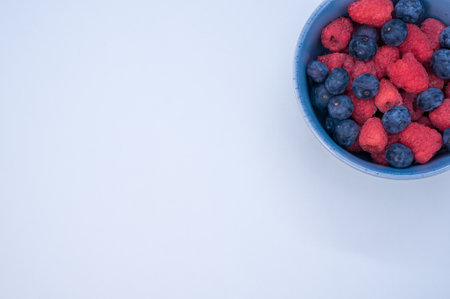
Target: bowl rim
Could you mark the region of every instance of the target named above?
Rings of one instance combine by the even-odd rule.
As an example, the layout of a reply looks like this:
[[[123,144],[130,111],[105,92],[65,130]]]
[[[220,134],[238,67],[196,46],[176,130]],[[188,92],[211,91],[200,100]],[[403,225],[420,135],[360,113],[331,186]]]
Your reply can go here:
[[[294,60],[294,75],[293,80],[295,92],[305,120],[309,128],[322,145],[334,156],[344,163],[359,171],[376,177],[397,180],[408,180],[428,178],[445,172],[450,169],[450,163],[444,164],[428,171],[421,171],[417,173],[408,172],[407,169],[399,169],[378,165],[358,158],[346,151],[338,145],[325,133],[328,137],[328,141],[320,132],[324,130],[321,124],[318,122],[311,105],[309,95],[305,101],[300,91],[299,83],[299,76],[300,72],[298,70],[299,60],[303,42],[312,26],[315,21],[326,7],[335,0],[324,0],[313,12],[304,25],[296,44]],[[349,155],[361,161],[359,163],[350,159]],[[446,160],[450,161],[450,156]],[[303,74],[306,80],[306,75]],[[309,105],[305,102],[308,101]]]

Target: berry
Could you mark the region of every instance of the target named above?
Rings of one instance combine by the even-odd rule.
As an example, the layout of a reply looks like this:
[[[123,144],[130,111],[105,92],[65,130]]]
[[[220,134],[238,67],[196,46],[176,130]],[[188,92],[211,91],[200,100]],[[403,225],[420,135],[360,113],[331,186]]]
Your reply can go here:
[[[368,61],[372,59],[376,54],[378,49],[377,43],[373,40],[365,37],[361,37],[350,40],[349,49],[350,55],[354,57],[357,60],[364,61]]]
[[[318,85],[313,88],[313,98],[312,96],[313,101],[313,105],[321,112],[325,112],[328,108],[328,104],[332,96],[326,89],[324,84],[320,84],[322,85]]]
[[[427,37],[433,50],[434,51],[440,48],[440,38],[441,34],[444,30],[446,27],[442,22],[436,19],[432,18],[427,18],[421,25],[421,29],[422,31]]]
[[[383,152],[375,153],[371,153],[371,155],[373,162],[374,162],[381,165],[389,166],[385,158],[385,151],[381,151]],[[393,144],[396,143],[400,142],[400,135],[398,134],[388,134],[388,142],[387,147],[388,147]]]
[[[428,72],[429,80],[429,88],[434,88],[443,89],[444,87],[445,81],[436,75],[431,71],[432,72]]]
[[[409,23],[417,23],[422,17],[424,13],[424,8],[420,0],[400,0],[395,6],[395,13],[396,17],[402,19],[404,22]]]
[[[382,122],[383,126],[388,133],[394,134],[399,133],[405,129],[411,122],[411,116],[409,110],[404,106],[395,106],[387,111],[382,118]]]
[[[414,160],[414,156],[412,150],[408,147],[404,145],[399,143],[395,143],[388,147],[385,153],[385,158],[389,165],[396,168],[406,168],[412,165],[412,164]]]
[[[366,38],[374,40],[376,42],[380,41],[379,40],[379,36],[378,31],[376,28],[366,25],[361,25],[361,26],[357,28],[354,32],[352,36],[352,39],[357,38]]]
[[[331,135],[333,134],[336,126],[339,121],[339,120],[333,118],[329,116],[327,116],[324,123],[325,130]]]
[[[334,53],[326,55],[320,56],[319,56],[317,60],[323,63],[328,68],[330,72],[336,68],[338,68],[342,67],[348,56],[347,54],[339,53]]]
[[[424,113],[423,110],[419,109],[417,106],[417,96],[418,95],[405,92],[401,93],[403,99],[403,103],[404,105],[409,111],[410,112],[412,121],[416,121],[422,117]]]
[[[352,117],[357,123],[361,125],[363,124],[376,113],[377,109],[374,99],[361,100],[354,95],[353,92],[349,92],[348,95],[352,101],[354,107]]]
[[[445,99],[442,104],[438,108],[433,111],[429,113],[429,117],[434,126],[435,127],[441,131],[443,131],[450,127],[450,99]]]
[[[350,152],[357,153],[362,152],[363,150],[360,145],[358,139],[356,139],[356,141],[350,146],[345,148],[346,150]]]
[[[352,79],[354,79],[366,73],[371,74],[375,76],[377,75],[377,71],[375,65],[376,64],[372,61],[365,62],[361,61],[356,61],[354,65],[353,71],[351,74]]]
[[[425,116],[422,116],[421,118],[417,120],[417,123],[424,125],[430,128],[434,128],[434,127],[429,118]]]
[[[348,10],[350,16],[352,20],[358,23],[373,26],[379,28],[392,18],[392,13],[394,8],[392,2],[389,0],[359,0],[354,2],[349,5]]]
[[[419,27],[413,24],[407,24],[408,30],[408,34],[406,39],[399,47],[402,54],[413,53],[417,60],[421,62],[425,62],[429,61],[433,54],[433,50],[427,37],[420,29]]]
[[[361,99],[369,99],[375,97],[379,90],[379,81],[374,75],[366,73],[366,74],[361,75],[354,79],[352,86],[352,90],[356,97],[360,98]]]
[[[307,70],[307,75],[316,83],[323,83],[327,77],[329,72],[328,68],[321,62],[319,61],[313,61],[308,65]]]
[[[390,81],[386,79],[382,79],[380,82],[380,86],[379,91],[375,98],[375,104],[378,108],[383,113],[387,111],[391,108],[398,105],[402,105],[402,98],[398,90]]]
[[[407,146],[413,151],[416,162],[423,164],[428,162],[434,156],[436,152],[440,150],[442,146],[442,137],[440,133],[434,129],[429,128],[423,125],[416,123],[411,123],[405,130],[400,133],[400,141],[402,144]]]
[[[404,57],[395,63],[389,66],[387,70],[388,75],[390,78],[392,83],[398,87],[403,89],[408,92],[413,93],[419,93],[424,91],[428,88],[429,82],[428,75],[423,65],[417,61],[413,54],[408,53],[403,56]]]
[[[334,118],[339,120],[343,120],[348,118],[352,115],[353,111],[353,104],[351,100],[348,96],[344,95],[339,95],[341,96],[336,96],[330,99],[330,101],[328,104],[328,111],[330,116]]]
[[[344,147],[348,147],[354,144],[358,137],[360,130],[358,125],[353,120],[347,119],[348,120],[344,120],[337,123],[333,136],[336,142],[340,145]]]
[[[442,33],[441,32],[440,39],[440,45],[444,48],[450,48],[450,27],[446,27]]]
[[[450,152],[450,128],[448,128],[444,131],[443,136],[443,141],[444,147],[445,145]]]
[[[397,19],[394,19],[389,21],[382,27],[381,32],[381,36],[384,43],[390,46],[396,47],[403,43],[406,39],[408,34],[408,28],[406,24],[401,20]]]
[[[338,95],[343,93],[346,89],[349,84],[350,80],[350,78],[348,72],[342,68],[335,68],[330,74],[326,80],[325,82],[325,86],[329,93],[333,95]]]
[[[398,60],[400,59],[400,54],[399,49],[394,47],[388,46],[382,46],[378,51],[376,55],[373,60],[374,61],[377,74],[377,77],[381,79],[382,78],[386,75],[388,66],[389,66],[394,63]]]
[[[433,55],[431,59],[431,65],[434,73],[438,76],[443,79],[450,79],[450,50],[448,49],[441,49],[436,51]]]
[[[417,106],[422,110],[426,112],[432,111],[433,110],[439,107],[442,103],[444,99],[444,95],[443,93],[440,89],[434,88],[430,88],[420,94],[417,99]]]
[[[321,36],[321,40],[324,47],[328,49],[332,52],[339,52],[345,49],[350,41],[353,30],[353,25],[349,18],[342,17],[333,21],[322,30]]]
[[[383,127],[381,120],[377,117],[373,117],[366,121],[366,123],[362,126],[359,138],[359,142],[363,150],[371,153],[375,153],[384,151],[387,145],[388,141],[388,137],[386,132]]]

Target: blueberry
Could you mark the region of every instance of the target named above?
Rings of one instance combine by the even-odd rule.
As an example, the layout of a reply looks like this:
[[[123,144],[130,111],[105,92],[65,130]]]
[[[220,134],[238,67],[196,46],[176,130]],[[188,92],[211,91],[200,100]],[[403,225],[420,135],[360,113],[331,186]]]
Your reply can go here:
[[[433,55],[431,59],[431,65],[434,73],[441,78],[445,80],[450,78],[450,50],[448,49],[441,49],[436,51]]]
[[[340,121],[329,116],[327,116],[324,123],[325,130],[330,134],[332,135],[334,133],[336,125]]]
[[[408,33],[408,28],[406,24],[401,20],[397,19],[393,19],[389,21],[382,27],[381,32],[381,36],[384,43],[390,46],[396,47],[400,45],[406,40]]]
[[[443,48],[450,48],[450,27],[448,27],[441,33],[440,38],[440,43]]]
[[[322,85],[318,85],[313,88],[313,97],[312,95],[313,104],[319,111],[323,112],[327,111],[329,102],[332,97],[332,96],[326,89],[324,84],[320,84]]]
[[[399,133],[405,129],[411,122],[411,116],[409,111],[406,107],[402,106],[395,106],[387,111],[382,118],[382,122],[383,126],[387,132],[394,134]]]
[[[359,127],[356,123],[356,122],[350,119],[340,121],[336,124],[335,129],[333,136],[335,141],[340,145],[344,147],[348,147],[354,144],[356,141],[359,135],[360,130]]]
[[[329,93],[333,95],[338,95],[343,93],[346,89],[350,82],[350,77],[347,71],[342,68],[335,68],[330,74],[326,80],[325,82],[325,86]]]
[[[450,151],[450,128],[448,128],[444,131],[443,136],[443,142],[444,146],[446,146],[448,151]]]
[[[313,61],[308,65],[307,70],[307,75],[316,83],[324,83],[328,75],[329,71],[326,65],[319,61]]]
[[[330,101],[328,104],[328,111],[330,116],[334,118],[339,120],[343,120],[349,118],[352,114],[354,109],[353,104],[351,100],[348,96],[344,95],[339,95],[341,96],[336,96],[330,99]]]
[[[361,26],[357,28],[354,32],[352,36],[353,39],[358,38],[366,38],[374,40],[376,42],[380,41],[379,40],[379,36],[378,31],[376,28],[366,25],[361,25]]]
[[[377,42],[371,39],[369,39],[365,37],[359,37],[352,39],[349,45],[349,51],[351,55],[352,56],[357,60],[364,61],[368,61],[372,59],[376,54],[378,49]]]
[[[444,99],[444,95],[443,93],[440,89],[434,88],[430,88],[420,94],[417,99],[417,106],[422,110],[426,112],[432,111],[433,110],[439,107],[442,103]]]
[[[367,73],[361,75],[354,79],[352,86],[352,90],[355,96],[359,98],[360,99],[368,99],[372,98],[376,96],[379,90],[379,80],[374,76],[371,74]]]
[[[403,20],[404,22],[409,23],[417,23],[422,17],[424,13],[424,7],[422,4],[420,0],[400,0],[395,6],[395,13],[396,17]]]
[[[404,145],[399,143],[395,143],[388,147],[385,154],[386,161],[393,167],[398,168],[404,168],[408,167],[413,164],[414,156],[412,150],[408,147]]]

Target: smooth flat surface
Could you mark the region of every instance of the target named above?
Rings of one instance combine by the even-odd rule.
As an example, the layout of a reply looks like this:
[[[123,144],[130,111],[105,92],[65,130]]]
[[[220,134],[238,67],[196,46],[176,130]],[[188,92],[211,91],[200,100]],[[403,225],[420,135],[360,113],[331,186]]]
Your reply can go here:
[[[450,218],[449,173],[419,181],[389,181],[362,174],[338,161],[321,146],[303,121],[293,87],[293,61],[298,34],[319,1],[221,1],[1,1],[0,6],[0,142],[0,299],[140,298],[197,299],[300,298],[329,299],[368,298],[448,298],[450,269]]]

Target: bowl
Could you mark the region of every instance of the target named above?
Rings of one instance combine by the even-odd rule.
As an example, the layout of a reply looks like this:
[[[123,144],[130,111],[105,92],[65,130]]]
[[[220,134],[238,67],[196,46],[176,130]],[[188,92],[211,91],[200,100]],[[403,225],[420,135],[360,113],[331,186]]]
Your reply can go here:
[[[305,25],[300,36],[296,49],[294,79],[297,95],[304,114],[305,120],[315,135],[319,140],[335,157],[356,169],[367,174],[389,179],[408,180],[429,177],[442,173],[450,169],[450,153],[448,152],[439,154],[426,164],[422,165],[414,165],[405,169],[397,169],[372,163],[370,157],[362,155],[358,156],[348,152],[338,145],[334,141],[328,134],[323,127],[319,116],[315,111],[311,103],[310,96],[310,90],[306,73],[306,67],[308,63],[324,53],[324,49],[320,41],[320,35],[323,28],[336,18],[343,16],[348,16],[347,6],[355,0],[325,0],[314,12]],[[450,26],[450,0],[422,0],[426,10],[426,16],[439,19]]]

